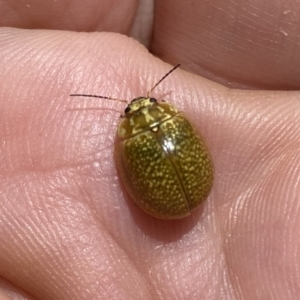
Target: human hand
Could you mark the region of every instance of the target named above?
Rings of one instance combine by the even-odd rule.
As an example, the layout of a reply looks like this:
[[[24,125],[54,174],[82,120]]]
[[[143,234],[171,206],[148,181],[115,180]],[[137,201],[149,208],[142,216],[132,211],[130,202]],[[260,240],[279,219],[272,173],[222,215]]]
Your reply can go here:
[[[270,1],[253,2],[201,1],[157,1],[154,17],[154,34],[149,46],[156,59],[139,43],[115,32],[130,35],[137,2],[124,1],[54,2],[46,1],[24,5],[16,0],[0,4],[4,12],[1,25],[33,29],[29,30],[6,28],[0,29],[0,114],[1,175],[0,212],[0,299],[53,299],[57,300],[114,299],[297,299],[299,293],[299,199],[300,95],[298,91],[300,79],[299,23],[298,2],[286,3],[279,8]],[[157,220],[145,214],[133,204],[124,192],[118,178],[112,156],[116,123],[125,106],[120,103],[96,99],[70,98],[69,94],[80,92],[129,99],[142,95],[171,67],[162,62],[181,63],[184,70],[177,70],[154,91],[154,95],[176,105],[187,114],[204,137],[211,152],[215,167],[215,180],[212,192],[206,202],[189,217],[176,221]],[[93,33],[78,33],[73,31],[109,31]]]

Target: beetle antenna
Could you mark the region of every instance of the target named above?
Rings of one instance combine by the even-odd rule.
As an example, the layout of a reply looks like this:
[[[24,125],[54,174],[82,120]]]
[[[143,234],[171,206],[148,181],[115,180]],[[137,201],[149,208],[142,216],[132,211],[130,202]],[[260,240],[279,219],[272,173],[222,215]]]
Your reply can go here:
[[[150,97],[150,95],[155,88],[168,76],[180,66],[182,64],[179,64],[174,67],[161,78],[147,93],[147,97]]]
[[[128,100],[122,99],[120,99],[109,97],[97,95],[81,94],[70,94],[70,96],[75,97],[75,96],[84,97],[88,97],[99,98],[104,99],[113,100],[121,102],[128,103]]]

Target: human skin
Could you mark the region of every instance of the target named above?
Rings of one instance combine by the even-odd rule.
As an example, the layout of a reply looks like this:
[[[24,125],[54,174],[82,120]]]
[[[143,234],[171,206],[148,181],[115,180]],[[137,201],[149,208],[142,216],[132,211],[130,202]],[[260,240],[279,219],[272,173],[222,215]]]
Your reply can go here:
[[[63,1],[45,1],[38,2],[0,1],[1,25],[19,28],[0,28],[0,291],[0,300],[15,299],[63,300],[120,299],[214,299],[222,300],[259,299],[300,299],[300,220],[299,216],[300,174],[300,71],[300,1],[223,1],[161,0],[155,2],[152,37],[148,48],[156,57],[134,39],[129,38],[137,6],[137,1]],[[113,158],[114,137],[118,120],[125,107],[123,103],[101,99],[68,97],[72,93],[96,94],[129,100],[143,95],[176,63],[183,64],[154,90],[153,96],[177,105],[191,120],[204,137],[214,162],[215,178],[213,189],[205,203],[187,218],[175,221],[158,220],[145,214],[129,199],[118,177]],[[77,31],[96,31],[92,33],[81,33]]]

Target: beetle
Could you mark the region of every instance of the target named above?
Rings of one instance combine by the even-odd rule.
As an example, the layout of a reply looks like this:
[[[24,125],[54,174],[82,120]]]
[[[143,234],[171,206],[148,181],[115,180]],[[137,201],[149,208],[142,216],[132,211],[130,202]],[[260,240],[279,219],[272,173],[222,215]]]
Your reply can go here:
[[[169,75],[181,65],[179,64],[173,68],[166,74],[148,91],[146,96],[141,96],[133,99],[126,107],[118,125],[115,141],[114,156],[119,177],[132,200],[144,211],[154,217],[161,219],[179,219],[187,216],[206,199],[213,185],[214,173],[211,156],[202,137],[186,116],[173,105],[163,101],[159,102],[154,98],[150,96],[154,89]],[[93,97],[112,100],[125,101],[109,97],[83,94],[71,94],[71,96]]]

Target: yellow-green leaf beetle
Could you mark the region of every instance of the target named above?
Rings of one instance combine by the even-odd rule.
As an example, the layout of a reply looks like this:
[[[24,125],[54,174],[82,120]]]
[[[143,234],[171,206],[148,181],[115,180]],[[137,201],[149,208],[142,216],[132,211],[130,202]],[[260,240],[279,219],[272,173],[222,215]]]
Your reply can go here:
[[[114,153],[117,169],[125,188],[130,196],[139,207],[147,213],[157,218],[164,219],[179,219],[187,216],[207,198],[213,183],[213,166],[210,155],[202,138],[196,130],[187,119],[176,107],[165,102],[160,102],[149,96],[156,86],[180,65],[177,65],[165,75],[148,91],[147,96],[134,98],[126,108],[117,128]],[[113,100],[119,99],[95,95],[74,94],[70,96],[77,96],[94,97]]]

